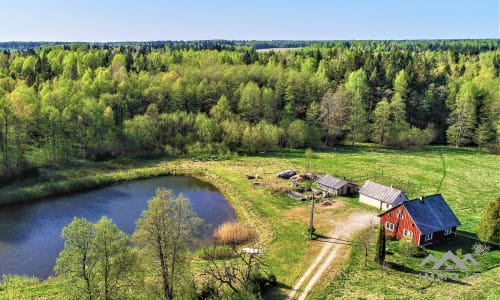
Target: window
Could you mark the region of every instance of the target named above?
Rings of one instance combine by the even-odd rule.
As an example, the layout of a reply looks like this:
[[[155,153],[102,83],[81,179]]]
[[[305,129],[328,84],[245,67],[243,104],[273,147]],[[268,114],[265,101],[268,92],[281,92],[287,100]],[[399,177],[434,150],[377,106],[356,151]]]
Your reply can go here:
[[[391,230],[389,231],[393,231],[394,229],[394,224],[389,222],[386,222],[386,229]]]
[[[434,233],[427,233],[429,234],[425,234],[425,241],[427,241],[432,240],[433,234]]]
[[[403,236],[408,237],[412,237],[412,231],[405,229],[403,231]]]
[[[403,219],[403,214],[401,213],[399,213],[397,217],[399,219]]]
[[[446,228],[444,231],[444,235],[448,235],[452,233],[452,228]]]

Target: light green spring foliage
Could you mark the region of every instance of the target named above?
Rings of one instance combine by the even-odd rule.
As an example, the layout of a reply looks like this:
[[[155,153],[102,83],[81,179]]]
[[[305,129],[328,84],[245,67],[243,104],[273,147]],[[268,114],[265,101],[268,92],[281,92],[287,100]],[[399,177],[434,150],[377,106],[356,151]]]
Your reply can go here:
[[[189,200],[181,194],[174,198],[172,191],[164,189],[158,189],[154,198],[148,202],[148,209],[142,212],[140,219],[137,222],[137,227],[133,235],[133,240],[139,251],[143,260],[148,267],[148,275],[152,279],[147,281],[152,290],[156,291],[157,295],[165,299],[171,299],[176,295],[183,294],[177,287],[184,285],[181,281],[186,279],[185,275],[186,269],[188,247],[195,237],[196,230],[198,229],[202,222],[192,210]]]
[[[368,85],[365,70],[360,69],[351,73],[349,76],[345,86],[350,98],[349,113],[349,117],[346,125],[349,132],[349,138],[353,142],[351,143],[364,141],[366,140],[368,119],[364,99],[368,91]]]
[[[85,219],[75,217],[72,223],[63,229],[62,234],[65,244],[56,262],[55,274],[69,279],[67,290],[68,297],[91,299],[122,299],[127,297],[128,289],[131,284],[131,277],[137,271],[136,256],[129,246],[128,236],[117,228],[108,217],[102,217],[98,222],[94,224]]]
[[[500,244],[500,195],[496,199],[488,203],[483,212],[481,220],[478,227],[477,234],[480,240],[484,242],[489,242],[497,244]]]
[[[161,48],[157,49],[142,45],[100,49],[81,44],[69,47],[51,46],[30,52],[20,51],[0,53],[0,173],[15,176],[24,168],[60,165],[76,159],[98,160],[129,154],[189,154],[205,148],[213,153],[249,149],[241,134],[247,129],[260,133],[257,127],[263,121],[283,133],[278,144],[266,143],[257,147],[262,152],[284,147],[313,147],[340,142],[367,141],[402,147],[432,142],[462,146],[474,145],[500,150],[500,139],[498,51],[490,41],[467,41],[443,42],[438,46],[432,42],[399,42],[391,43],[370,41],[303,48],[285,52],[257,52],[251,48],[229,47],[213,51],[201,46],[202,50]],[[389,130],[390,136],[382,139],[375,109],[384,98],[389,99],[393,108],[392,120],[396,126]],[[288,138],[297,127],[299,137],[306,130],[311,138],[303,145],[302,141]],[[157,106],[156,118],[147,113],[150,105]],[[294,121],[304,121],[305,126],[288,128]],[[332,102],[328,100],[332,95],[340,96]],[[349,96],[342,96],[344,87]],[[455,43],[453,50],[447,43]]]

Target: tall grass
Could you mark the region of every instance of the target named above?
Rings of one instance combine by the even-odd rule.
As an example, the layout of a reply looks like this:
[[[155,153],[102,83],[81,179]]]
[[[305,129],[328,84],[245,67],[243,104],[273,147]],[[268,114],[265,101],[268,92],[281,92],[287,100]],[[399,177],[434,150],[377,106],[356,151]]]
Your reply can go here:
[[[240,244],[245,242],[249,240],[250,234],[248,228],[235,221],[230,221],[222,224],[218,227],[214,234],[214,236],[219,244],[231,245]]]

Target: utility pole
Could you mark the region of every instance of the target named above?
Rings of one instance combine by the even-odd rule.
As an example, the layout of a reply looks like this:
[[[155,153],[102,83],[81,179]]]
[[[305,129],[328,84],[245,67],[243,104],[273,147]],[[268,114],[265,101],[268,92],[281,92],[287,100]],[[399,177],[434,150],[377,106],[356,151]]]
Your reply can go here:
[[[310,222],[309,231],[310,235],[309,240],[312,240],[313,236],[314,227],[313,226],[314,207],[315,202],[314,195],[314,191],[312,191],[312,200],[311,209]]]

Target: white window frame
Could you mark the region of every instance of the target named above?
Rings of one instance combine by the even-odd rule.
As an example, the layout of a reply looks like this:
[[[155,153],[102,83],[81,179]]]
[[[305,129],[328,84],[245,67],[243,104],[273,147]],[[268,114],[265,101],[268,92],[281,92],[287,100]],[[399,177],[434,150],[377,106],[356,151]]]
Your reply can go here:
[[[413,232],[407,229],[403,229],[403,236],[408,237],[412,238],[411,237],[413,236]]]
[[[445,228],[444,233],[444,235],[450,235],[452,232],[452,228],[451,227],[449,228]]]
[[[405,216],[401,213],[398,213],[397,218],[399,219],[403,219],[404,217]]]
[[[394,231],[394,224],[388,221],[386,221],[386,225],[385,228],[391,231]]]
[[[431,233],[425,234],[424,238],[426,242],[427,241],[432,240],[433,236],[433,235],[432,231]]]

